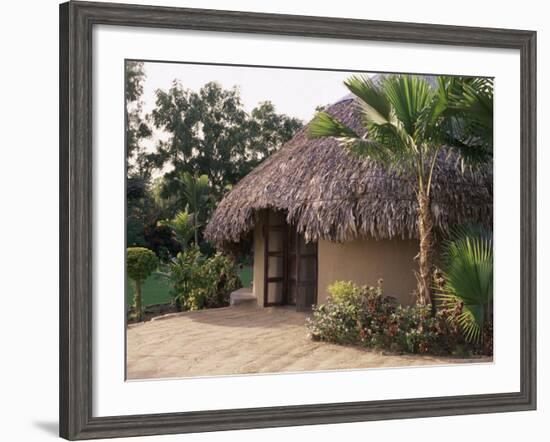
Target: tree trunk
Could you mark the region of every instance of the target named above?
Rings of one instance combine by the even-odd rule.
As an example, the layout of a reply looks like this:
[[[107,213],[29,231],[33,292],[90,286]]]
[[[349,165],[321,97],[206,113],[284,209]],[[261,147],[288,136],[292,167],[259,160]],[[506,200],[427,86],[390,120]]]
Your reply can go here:
[[[138,321],[142,321],[143,317],[142,306],[142,300],[141,283],[137,281],[135,283],[134,304],[135,309],[136,317]]]
[[[433,239],[433,224],[431,208],[430,197],[424,189],[420,189],[417,196],[419,216],[419,263],[419,271],[417,274],[417,303],[421,305],[429,305],[432,301],[431,297],[432,265]]]

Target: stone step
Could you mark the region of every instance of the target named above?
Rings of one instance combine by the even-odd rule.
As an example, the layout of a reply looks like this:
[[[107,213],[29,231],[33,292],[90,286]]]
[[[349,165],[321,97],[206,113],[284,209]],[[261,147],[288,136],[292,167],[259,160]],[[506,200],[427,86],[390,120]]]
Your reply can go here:
[[[230,294],[230,306],[245,305],[256,305],[256,298],[254,294],[250,288],[242,288],[235,291]]]

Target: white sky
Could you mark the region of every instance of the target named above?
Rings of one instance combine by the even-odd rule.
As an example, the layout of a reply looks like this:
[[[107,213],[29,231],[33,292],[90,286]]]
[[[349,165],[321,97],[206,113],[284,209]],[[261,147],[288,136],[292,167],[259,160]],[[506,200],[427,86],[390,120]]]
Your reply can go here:
[[[144,68],[146,75],[143,98],[145,112],[149,112],[154,108],[155,100],[155,90],[160,89],[168,90],[174,79],[180,80],[184,87],[197,91],[207,82],[216,81],[227,89],[235,86],[239,87],[242,101],[246,111],[250,111],[262,101],[271,101],[275,106],[277,112],[300,118],[306,122],[313,117],[316,106],[333,103],[349,93],[342,82],[347,78],[358,73],[291,69],[227,66],[202,65],[175,63],[144,62]]]

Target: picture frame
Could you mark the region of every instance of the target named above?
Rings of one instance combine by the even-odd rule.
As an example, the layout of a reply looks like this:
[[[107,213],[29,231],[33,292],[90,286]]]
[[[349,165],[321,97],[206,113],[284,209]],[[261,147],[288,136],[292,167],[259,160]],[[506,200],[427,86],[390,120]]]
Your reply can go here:
[[[60,244],[60,391],[59,402],[60,436],[69,440],[166,434],[335,423],[531,410],[536,409],[536,33],[532,31],[466,27],[426,24],[385,22],[365,20],[161,7],[71,1],[60,5]],[[415,44],[426,44],[520,50],[521,129],[520,152],[521,183],[520,330],[520,391],[488,394],[304,405],[97,417],[92,412],[93,366],[92,325],[93,243],[93,186],[94,160],[92,152],[92,73],[93,51],[92,28],[97,25],[103,25],[259,34]]]

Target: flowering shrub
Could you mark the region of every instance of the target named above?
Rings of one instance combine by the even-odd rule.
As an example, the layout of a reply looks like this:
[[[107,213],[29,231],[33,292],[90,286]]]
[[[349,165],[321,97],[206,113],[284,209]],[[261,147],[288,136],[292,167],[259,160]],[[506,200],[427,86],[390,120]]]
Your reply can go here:
[[[306,324],[312,339],[340,343],[354,343],[370,348],[389,350],[395,352],[442,354],[457,354],[464,353],[465,343],[456,321],[461,312],[458,308],[438,310],[434,317],[431,313],[431,306],[399,306],[394,299],[383,295],[382,283],[380,279],[376,287],[366,286],[360,287],[351,282],[337,282],[329,287],[329,296],[326,303],[314,307],[312,317],[308,319]]]

